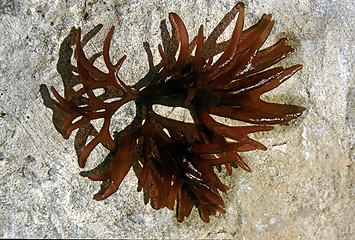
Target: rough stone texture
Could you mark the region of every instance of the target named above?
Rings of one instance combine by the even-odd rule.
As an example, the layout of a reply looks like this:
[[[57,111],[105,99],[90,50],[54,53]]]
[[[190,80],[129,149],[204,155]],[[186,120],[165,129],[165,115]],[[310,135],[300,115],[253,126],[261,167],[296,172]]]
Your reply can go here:
[[[85,50],[96,52],[101,49],[104,36],[111,25],[115,25],[116,29],[112,45],[112,54],[116,60],[124,54],[129,55],[119,75],[126,81],[132,83],[144,76],[148,68],[143,42],[148,40],[158,61],[157,45],[160,41],[160,21],[167,18],[169,11],[177,12],[187,25],[190,35],[195,35],[200,24],[204,24],[208,34],[235,2],[230,0],[159,1],[98,0],[74,1],[0,0],[0,223],[0,238],[222,238],[265,239],[351,239],[355,233],[354,224],[354,161],[354,54],[355,1],[308,0],[288,1],[264,0],[246,1],[246,26],[256,23],[263,13],[271,13],[276,22],[267,45],[284,36],[288,37],[296,51],[280,64],[287,66],[298,63],[304,64],[304,68],[286,83],[265,96],[268,100],[306,106],[307,110],[303,116],[286,126],[276,126],[275,130],[253,136],[268,147],[268,151],[255,151],[242,154],[254,172],[248,173],[238,169],[229,178],[224,171],[220,174],[230,189],[224,196],[227,213],[213,216],[209,225],[201,221],[196,210],[181,224],[176,221],[175,213],[166,209],[157,211],[143,204],[142,194],[136,192],[137,179],[131,171],[116,194],[102,202],[92,201],[92,195],[99,189],[99,184],[79,176],[80,169],[77,164],[72,138],[64,140],[54,127],[52,121],[52,111],[44,105],[40,90],[40,83],[63,90],[62,81],[56,69],[60,44],[68,34],[72,26],[81,26],[85,33],[101,22],[105,26]],[[117,115],[117,129],[122,129],[122,124],[131,121],[133,106],[129,105],[125,113]],[[89,160],[89,167],[93,167],[103,159],[107,152],[100,148]]]

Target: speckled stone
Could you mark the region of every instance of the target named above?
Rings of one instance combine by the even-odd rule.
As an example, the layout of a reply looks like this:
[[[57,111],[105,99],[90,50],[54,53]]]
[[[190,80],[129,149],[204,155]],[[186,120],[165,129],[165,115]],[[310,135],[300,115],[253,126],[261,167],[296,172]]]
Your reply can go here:
[[[134,83],[147,73],[148,64],[143,42],[148,41],[158,62],[157,45],[161,42],[159,25],[161,20],[166,19],[171,11],[178,13],[185,23],[191,36],[196,35],[199,25],[203,23],[208,34],[236,2],[231,0],[156,1],[100,0],[59,1],[49,0],[0,0],[0,226],[0,238],[173,238],[296,239],[351,239],[354,235],[354,212],[354,134],[355,120],[354,59],[355,5],[353,0],[334,1],[328,0],[299,0],[295,1],[257,0],[245,1],[246,6],[245,27],[255,24],[263,13],[271,13],[276,22],[266,45],[270,45],[282,37],[289,37],[289,43],[295,50],[293,54],[279,64],[286,66],[301,63],[305,67],[280,87],[263,96],[269,101],[301,105],[307,108],[303,116],[291,122],[289,126],[276,126],[273,131],[256,134],[252,136],[267,146],[269,150],[244,153],[243,157],[253,170],[250,174],[237,168],[230,177],[223,170],[219,175],[231,189],[222,196],[225,200],[227,213],[211,217],[211,222],[207,224],[200,219],[196,210],[182,224],[176,221],[175,212],[165,209],[157,211],[143,204],[143,194],[136,192],[137,180],[133,172],[129,173],[116,193],[105,201],[97,202],[91,199],[101,185],[79,176],[81,170],[78,166],[73,144],[74,138],[65,141],[52,124],[52,110],[45,105],[41,94],[50,85],[63,92],[62,80],[56,69],[60,44],[69,33],[72,26],[81,27],[83,32],[87,32],[99,23],[103,24],[103,29],[85,48],[88,54],[100,51],[106,32],[112,24],[116,26],[111,48],[112,59],[117,60],[124,54],[128,56],[120,72],[121,78],[128,83]],[[115,116],[114,128],[119,130],[133,118],[134,106],[130,105]],[[101,146],[90,156],[87,169],[94,167],[102,161],[108,152]],[[177,112],[175,117],[181,117],[182,113]]]

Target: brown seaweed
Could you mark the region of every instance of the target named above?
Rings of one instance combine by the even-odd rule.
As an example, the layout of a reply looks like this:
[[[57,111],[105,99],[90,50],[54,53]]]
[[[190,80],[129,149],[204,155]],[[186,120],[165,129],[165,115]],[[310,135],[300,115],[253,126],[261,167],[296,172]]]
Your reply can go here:
[[[84,167],[87,159],[94,148],[101,143],[111,151],[108,157],[95,169],[81,173],[81,175],[102,183],[100,191],[93,197],[97,200],[103,200],[116,192],[122,181],[133,165],[138,177],[138,191],[144,191],[145,203],[149,202],[154,209],[168,208],[172,210],[176,207],[178,221],[182,222],[190,213],[194,206],[198,208],[201,217],[206,223],[217,211],[224,213],[224,202],[220,193],[229,189],[220,180],[214,172],[224,166],[230,175],[233,167],[239,167],[250,172],[250,168],[238,153],[257,149],[266,150],[264,145],[248,137],[250,133],[272,130],[272,124],[283,124],[301,115],[305,108],[298,106],[265,102],[260,99],[261,95],[275,88],[301,69],[301,64],[288,68],[279,67],[269,68],[291,53],[292,48],[286,44],[286,39],[282,39],[271,47],[260,49],[270,33],[274,23],[270,15],[264,15],[256,25],[244,30],[244,3],[238,3],[224,18],[208,37],[204,37],[203,26],[199,28],[198,34],[190,43],[187,29],[179,16],[175,13],[170,13],[169,18],[172,28],[172,36],[163,31],[163,45],[159,45],[158,49],[162,60],[155,67],[152,63],[152,56],[148,54],[151,70],[147,78],[132,86],[127,85],[117,74],[126,57],[122,57],[116,64],[112,63],[109,54],[110,43],[114,32],[114,26],[110,29],[104,42],[102,55],[108,72],[103,72],[92,64],[93,60],[86,57],[82,47],[80,27],[76,33],[76,45],[77,69],[82,87],[62,97],[52,86],[51,90],[57,101],[54,105],[68,115],[62,122],[61,131],[65,139],[76,129],[87,129],[95,137],[86,144],[87,134],[81,144],[78,154],[80,167]],[[135,101],[137,111],[134,121],[119,133],[111,134],[109,130],[113,114],[130,101]],[[168,118],[160,115],[153,110],[153,104],[186,108],[191,114],[193,122],[189,123]],[[212,118],[212,114],[253,124],[252,125],[232,127],[218,122]],[[237,15],[237,20],[230,40],[217,43],[217,39]],[[104,119],[100,131],[95,131],[90,128],[91,120]],[[96,89],[103,89],[104,93],[100,95],[95,94]]]

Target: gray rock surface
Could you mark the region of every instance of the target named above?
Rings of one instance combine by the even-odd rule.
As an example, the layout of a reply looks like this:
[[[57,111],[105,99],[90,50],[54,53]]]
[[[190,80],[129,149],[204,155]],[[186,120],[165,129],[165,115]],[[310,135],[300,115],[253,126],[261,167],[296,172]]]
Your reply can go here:
[[[143,194],[136,192],[137,180],[133,172],[129,173],[117,192],[105,201],[97,202],[91,198],[101,185],[79,176],[80,171],[73,145],[73,137],[65,141],[56,130],[52,121],[52,111],[44,105],[39,86],[55,86],[59,91],[63,91],[62,81],[56,69],[60,44],[69,33],[72,26],[81,27],[85,33],[102,22],[103,28],[84,50],[96,52],[101,50],[104,37],[109,27],[114,24],[116,28],[111,48],[112,56],[116,60],[124,54],[129,55],[119,74],[127,83],[133,83],[145,75],[148,68],[143,42],[148,41],[158,62],[157,44],[161,42],[159,23],[172,11],[178,13],[184,21],[191,35],[196,35],[199,25],[203,23],[207,34],[237,2],[230,0],[159,1],[95,0],[64,1],[6,0],[0,2],[0,220],[0,238],[225,238],[248,239],[351,239],[354,235],[354,190],[354,132],[355,120],[354,59],[355,5],[353,0],[336,1],[326,0],[246,1],[246,27],[256,23],[263,13],[271,13],[276,23],[266,46],[285,36],[296,51],[281,63],[284,67],[299,63],[305,65],[302,70],[280,87],[264,96],[270,101],[302,105],[308,108],[303,116],[291,122],[289,126],[278,126],[272,131],[252,136],[268,147],[268,151],[254,151],[243,154],[245,160],[253,170],[250,174],[237,168],[229,178],[224,170],[219,174],[230,189],[224,196],[227,213],[215,215],[207,225],[200,219],[196,210],[182,223],[177,222],[173,211],[165,209],[157,211],[143,204]],[[131,120],[134,106],[130,105],[122,114],[117,115],[115,128],[120,129]],[[101,162],[107,152],[101,147],[90,157],[87,170]]]

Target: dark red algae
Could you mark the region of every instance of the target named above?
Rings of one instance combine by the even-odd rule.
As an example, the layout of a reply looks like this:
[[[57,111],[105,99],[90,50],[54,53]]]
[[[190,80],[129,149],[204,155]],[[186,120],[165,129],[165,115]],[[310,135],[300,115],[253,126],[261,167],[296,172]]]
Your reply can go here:
[[[265,102],[259,98],[264,93],[274,89],[302,68],[300,64],[287,68],[279,67],[269,68],[290,54],[292,50],[284,38],[269,48],[260,50],[274,24],[271,15],[264,15],[256,25],[244,30],[244,3],[238,3],[223,19],[208,37],[204,36],[203,26],[199,27],[198,35],[189,43],[188,32],[181,18],[175,13],[170,13],[169,18],[172,28],[172,35],[167,37],[158,48],[162,61],[154,67],[151,63],[150,79],[145,84],[127,85],[118,77],[118,72],[126,56],[123,56],[115,65],[111,62],[109,54],[110,43],[114,32],[114,26],[110,29],[105,40],[102,55],[109,73],[101,72],[84,54],[81,41],[81,30],[77,28],[76,41],[77,70],[82,86],[72,96],[63,98],[52,86],[52,92],[57,100],[56,107],[65,112],[67,117],[61,128],[64,138],[68,138],[74,130],[82,127],[97,119],[103,119],[101,130],[96,132],[93,139],[82,146],[79,152],[79,166],[84,167],[87,159],[95,147],[100,143],[111,151],[108,157],[95,169],[81,173],[81,175],[102,183],[100,191],[93,198],[97,200],[104,200],[115,192],[132,166],[138,177],[138,191],[143,191],[146,205],[149,201],[154,209],[168,208],[172,210],[176,207],[178,221],[182,222],[191,212],[195,205],[203,221],[209,222],[211,216],[218,212],[225,213],[221,192],[225,193],[229,188],[219,180],[215,172],[224,166],[230,175],[233,167],[239,167],[249,172],[250,168],[242,159],[239,153],[256,149],[267,150],[264,145],[248,137],[249,133],[272,130],[272,124],[283,124],[301,115],[305,108],[298,106]],[[110,133],[109,129],[112,116],[126,103],[134,100],[136,107],[136,116],[130,125],[120,132]],[[153,104],[186,108],[193,118],[192,124],[164,117],[153,111]],[[210,114],[254,124],[253,125],[232,127],[215,121]],[[230,40],[217,43],[217,39],[237,15],[237,20]],[[105,92],[99,95],[94,93],[99,88]]]

